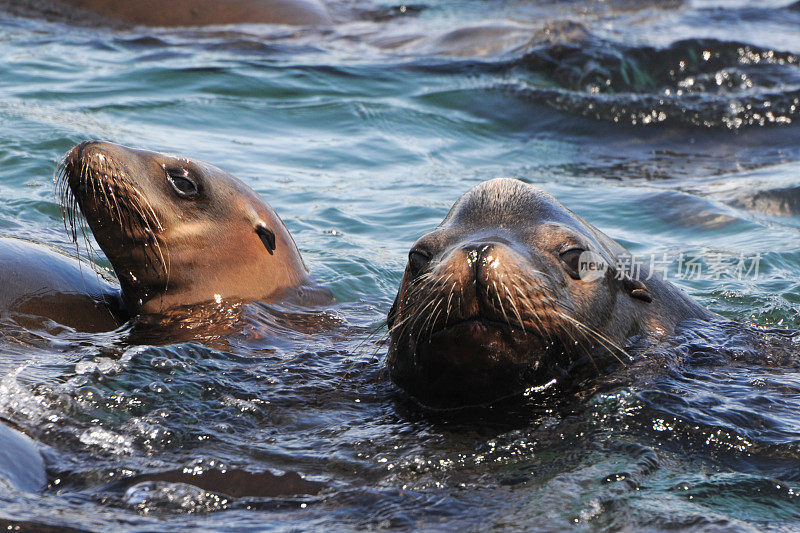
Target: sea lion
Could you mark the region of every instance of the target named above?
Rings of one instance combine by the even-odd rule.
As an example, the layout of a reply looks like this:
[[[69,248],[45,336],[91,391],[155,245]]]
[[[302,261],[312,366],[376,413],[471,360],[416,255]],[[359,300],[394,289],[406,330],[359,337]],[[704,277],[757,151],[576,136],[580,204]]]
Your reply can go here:
[[[106,279],[101,270],[96,274],[92,266],[67,255],[55,248],[43,244],[16,238],[0,237],[0,318],[8,318],[28,330],[42,329],[44,319],[51,320],[59,325],[86,332],[111,331],[125,321],[127,314],[123,309],[119,295],[119,286],[112,280]]]
[[[564,207],[555,198],[538,187],[511,179],[496,179],[479,184],[460,197],[439,227],[421,238],[412,246],[402,283],[388,317],[390,340],[387,363],[393,381],[422,403],[436,407],[484,403],[537,387],[579,380],[602,372],[617,361],[627,362],[626,343],[635,338],[655,338],[669,333],[680,320],[713,316],[670,283],[650,273],[647,265],[641,265],[638,275],[625,268],[624,258],[631,255],[619,244]]]
[[[208,302],[265,300],[290,287],[296,287],[309,281],[309,273],[293,239],[277,214],[255,191],[230,174],[206,162],[104,142],[84,142],[73,148],[66,156],[60,174],[61,192],[68,207],[72,199],[84,216],[97,242],[109,260],[120,282],[124,308],[131,314],[157,313],[172,308]],[[68,209],[68,219],[74,222],[75,209]],[[73,222],[73,238],[78,236]]]
[[[202,161],[103,142],[82,142],[67,153],[57,173],[57,186],[74,241],[78,239],[81,213],[118,278],[119,288],[94,275],[90,268],[40,245],[12,239],[0,239],[0,260],[9,263],[4,276],[12,287],[0,291],[0,308],[5,314],[22,313],[49,317],[53,311],[51,303],[68,293],[74,302],[85,294],[80,309],[85,312],[87,302],[105,306],[102,311],[120,323],[132,316],[162,314],[171,310],[210,303],[265,301],[283,296],[317,292],[296,245],[281,219],[255,191],[227,172]]]
[[[309,26],[327,25],[331,23],[331,18],[325,5],[317,0],[171,0],[167,2],[155,0],[52,0],[53,6],[69,7],[88,12],[112,20],[130,24],[169,27],[180,27],[247,23],[264,23]]]

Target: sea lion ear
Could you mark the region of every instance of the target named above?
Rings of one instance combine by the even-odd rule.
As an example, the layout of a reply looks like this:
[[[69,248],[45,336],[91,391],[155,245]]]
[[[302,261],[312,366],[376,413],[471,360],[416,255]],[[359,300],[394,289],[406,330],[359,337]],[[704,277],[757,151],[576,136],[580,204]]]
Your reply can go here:
[[[626,275],[623,281],[624,287],[632,298],[648,303],[652,302],[653,299],[644,283],[638,280],[634,280]]]
[[[276,248],[276,242],[275,235],[263,222],[259,222],[256,226],[255,232],[259,235],[262,242],[271,256],[273,253]]]

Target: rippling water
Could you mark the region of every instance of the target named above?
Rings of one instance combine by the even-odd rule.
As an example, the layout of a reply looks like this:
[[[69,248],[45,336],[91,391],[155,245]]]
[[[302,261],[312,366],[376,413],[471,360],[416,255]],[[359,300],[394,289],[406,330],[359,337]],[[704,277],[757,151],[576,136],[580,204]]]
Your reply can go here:
[[[253,26],[184,30],[99,28],[32,16],[2,3],[0,36],[0,233],[72,248],[53,195],[52,171],[63,152],[82,139],[99,138],[202,158],[234,173],[262,194],[287,223],[315,276],[333,290],[339,304],[312,312],[253,303],[240,334],[192,341],[140,339],[127,328],[104,334],[80,334],[50,323],[34,329],[5,321],[0,366],[0,419],[39,442],[48,471],[44,481],[21,458],[0,458],[14,484],[0,479],[0,519],[35,531],[46,525],[90,530],[190,528],[317,529],[379,528],[470,529],[720,528],[788,531],[800,524],[800,382],[798,337],[775,328],[800,328],[800,179],[800,8],[783,2],[705,1],[643,2],[429,1],[403,9],[387,3],[369,6],[368,18],[322,30]],[[572,209],[640,255],[751,257],[761,254],[758,276],[678,279],[677,283],[710,309],[747,325],[688,323],[669,349],[681,358],[662,369],[577,396],[528,397],[461,413],[428,413],[407,400],[382,371],[382,321],[396,292],[411,242],[438,223],[456,198],[477,182],[502,174],[542,185]],[[169,473],[184,469],[225,478],[189,485]],[[0,435],[9,451],[31,446]]]

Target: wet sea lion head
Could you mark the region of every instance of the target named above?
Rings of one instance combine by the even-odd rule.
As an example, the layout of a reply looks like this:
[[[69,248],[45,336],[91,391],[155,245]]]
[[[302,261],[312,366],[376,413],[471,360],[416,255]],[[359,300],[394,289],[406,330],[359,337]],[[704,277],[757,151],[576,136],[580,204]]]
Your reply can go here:
[[[572,212],[544,190],[517,180],[501,178],[481,183],[462,196],[439,226],[419,239],[411,248],[402,283],[388,319],[391,340],[386,362],[394,381],[424,404],[442,406],[481,403],[588,374],[602,372],[610,365],[624,364],[629,357],[624,348],[627,339],[640,334],[659,334],[670,330],[678,319],[704,311],[659,277],[650,277],[646,266],[635,276],[624,268],[625,249]]]
[[[75,239],[77,208],[82,213],[97,242],[110,262],[121,284],[123,300],[128,312],[135,314],[157,313],[176,307],[216,301],[265,299],[285,288],[303,283],[309,275],[292,237],[274,210],[249,187],[230,174],[203,161],[104,142],[85,142],[76,146],[66,155],[59,174],[60,192]]]

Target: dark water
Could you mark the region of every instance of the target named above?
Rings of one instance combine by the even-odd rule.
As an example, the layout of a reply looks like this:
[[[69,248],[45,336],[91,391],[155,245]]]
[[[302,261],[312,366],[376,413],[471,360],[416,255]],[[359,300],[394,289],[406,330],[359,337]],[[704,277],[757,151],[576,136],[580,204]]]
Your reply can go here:
[[[0,479],[0,519],[37,531],[47,526],[95,530],[252,529],[623,529],[795,530],[800,522],[800,339],[779,329],[800,327],[800,141],[800,8],[781,2],[427,1],[403,10],[391,4],[369,5],[369,18],[322,30],[251,26],[199,30],[101,29],[27,17],[5,5],[0,34],[0,233],[72,248],[53,195],[52,172],[62,153],[82,139],[99,138],[204,158],[244,179],[266,198],[287,223],[317,279],[331,287],[339,304],[312,311],[252,304],[237,335],[176,341],[137,336],[128,326],[106,334],[80,334],[48,322],[33,328],[5,321],[0,349],[0,418],[40,443],[47,470],[46,480],[21,475],[36,466],[5,460],[12,484]],[[384,373],[381,322],[396,292],[411,242],[439,222],[455,199],[472,185],[502,174],[542,185],[569,207],[640,255],[740,258],[760,257],[758,275],[672,279],[703,305],[744,325],[688,323],[663,351],[667,364],[628,371],[632,381],[574,395],[535,395],[461,413],[427,413],[405,398]],[[181,470],[207,473],[186,485]],[[26,448],[10,437],[7,449]]]

